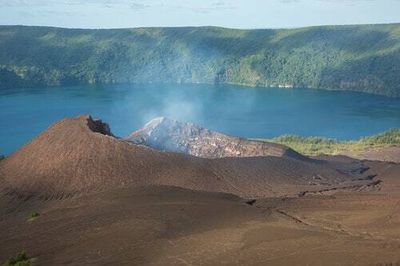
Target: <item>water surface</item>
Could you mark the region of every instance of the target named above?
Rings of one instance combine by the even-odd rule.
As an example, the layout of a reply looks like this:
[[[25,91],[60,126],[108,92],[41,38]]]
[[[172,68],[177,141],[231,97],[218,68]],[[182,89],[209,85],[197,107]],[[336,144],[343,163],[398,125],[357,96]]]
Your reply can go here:
[[[400,99],[352,92],[327,91],[306,89],[284,89],[250,88],[227,85],[220,86],[210,85],[152,85],[88,86],[0,90],[0,154],[10,154],[56,121],[65,117],[72,117],[82,114],[89,114],[110,124],[113,133],[119,136],[126,136],[152,118],[162,116],[196,123],[211,129],[233,135],[252,138],[274,137],[284,134],[296,134],[304,136],[322,136],[344,140],[348,140],[378,133],[394,127],[400,127]]]

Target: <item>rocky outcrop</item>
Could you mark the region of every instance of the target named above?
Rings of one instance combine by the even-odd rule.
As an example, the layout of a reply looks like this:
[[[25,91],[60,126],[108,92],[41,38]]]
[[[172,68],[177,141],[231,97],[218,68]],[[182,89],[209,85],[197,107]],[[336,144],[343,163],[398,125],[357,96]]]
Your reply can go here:
[[[306,159],[306,158],[288,147],[283,145],[261,141],[251,140],[230,136],[203,128],[194,124],[181,122],[162,117],[153,119],[149,122],[141,129],[134,132],[125,139],[131,142],[143,145],[164,151],[184,153],[199,157],[210,158],[235,157],[254,157],[265,156],[288,157],[299,159]]]
[[[111,132],[109,125],[106,123],[102,122],[102,120],[98,119],[99,120],[94,120],[89,116],[87,120],[87,122],[88,128],[94,132],[96,132],[104,135],[113,136],[113,135]]]

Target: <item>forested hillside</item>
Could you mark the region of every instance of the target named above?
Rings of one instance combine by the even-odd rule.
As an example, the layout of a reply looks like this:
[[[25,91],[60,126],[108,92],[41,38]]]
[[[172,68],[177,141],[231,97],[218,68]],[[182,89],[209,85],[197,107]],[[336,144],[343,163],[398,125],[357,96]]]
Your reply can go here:
[[[109,30],[89,30],[40,27],[0,26],[0,88],[107,83],[146,83],[150,82],[175,83],[230,83],[254,86],[270,86],[303,87],[342,90],[353,90],[392,96],[400,96],[400,23],[387,25],[329,26],[282,30],[239,30],[211,27],[113,29]]]

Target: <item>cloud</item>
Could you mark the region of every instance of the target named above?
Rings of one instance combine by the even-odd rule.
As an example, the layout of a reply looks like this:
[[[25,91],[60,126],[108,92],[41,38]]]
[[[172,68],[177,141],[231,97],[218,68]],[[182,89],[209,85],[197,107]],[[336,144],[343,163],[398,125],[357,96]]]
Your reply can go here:
[[[144,3],[144,1],[121,0],[69,0],[64,2],[69,5],[89,5],[100,6],[104,8],[127,8],[138,11],[146,9],[152,6]]]
[[[207,14],[219,11],[230,10],[235,9],[235,1],[230,1],[228,0],[224,1],[218,0],[216,1],[209,2],[203,1],[192,2],[186,1],[175,1],[177,2],[173,8],[194,11],[192,12],[203,14]]]
[[[0,0],[0,6],[6,7],[13,6],[13,7],[34,6],[38,7],[56,5],[84,5],[88,4],[95,5],[101,5],[109,7],[125,5],[133,8],[142,9],[154,6],[162,6],[166,7],[171,6],[180,6],[197,8],[206,10],[230,9],[235,7],[241,0],[223,0],[207,1],[203,0],[199,1],[193,1],[171,0],[167,1],[159,0],[91,0]],[[314,1],[327,2],[365,2],[380,1],[378,0],[268,0],[265,2],[276,3],[310,2]]]
[[[146,9],[152,6],[146,4],[134,2],[133,2],[131,3],[130,4],[130,5],[132,9],[141,10]]]
[[[61,1],[57,0],[11,0],[13,1],[7,0],[0,0],[0,7],[14,7],[18,8],[18,7],[22,8],[26,7],[39,8],[45,8],[45,7],[49,8],[57,6],[88,6],[86,5],[98,6],[106,8],[123,7],[129,8],[135,10],[142,10],[151,7],[149,4],[144,3],[144,1],[120,0],[65,0]]]
[[[278,2],[283,3],[293,3],[308,2],[312,1],[317,2],[323,2],[340,3],[352,3],[369,2],[377,2],[380,0],[277,0]],[[400,0],[394,0],[396,1],[400,1]]]
[[[18,12],[22,17],[40,18],[43,17],[52,17],[67,16],[71,17],[76,15],[76,13],[71,11],[67,11],[65,10],[61,11],[55,10],[43,9],[33,12],[31,12],[23,10]]]
[[[5,24],[47,24],[56,26],[97,28],[143,26],[163,26],[208,25],[215,25],[228,27],[251,28],[308,26],[312,25],[366,23],[397,22],[400,15],[395,12],[398,7],[400,0],[0,0],[0,21]],[[30,20],[29,17],[36,17]]]
[[[0,6],[3,7],[26,7],[41,6],[45,6],[51,4],[52,1],[40,0],[35,0],[31,1],[27,0],[12,0],[14,1],[6,0],[0,0]]]
[[[219,10],[234,9],[234,1],[230,0],[200,1],[190,1],[176,0],[172,1],[154,0],[77,0],[10,0],[0,0],[0,7],[21,7],[19,8],[28,7],[39,8],[61,6],[96,6],[106,8],[128,8],[134,10],[142,10],[154,7],[164,9],[168,9],[172,8],[177,9],[183,9],[190,10],[201,13],[207,13]]]

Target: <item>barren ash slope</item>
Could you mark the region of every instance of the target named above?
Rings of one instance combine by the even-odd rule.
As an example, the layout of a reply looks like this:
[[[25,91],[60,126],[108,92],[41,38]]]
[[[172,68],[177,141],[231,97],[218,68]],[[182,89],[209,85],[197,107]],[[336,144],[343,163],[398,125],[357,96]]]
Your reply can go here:
[[[275,153],[277,147],[289,151],[284,146],[274,146],[274,156],[238,157],[202,158],[184,154],[159,151],[142,145],[137,145],[113,136],[107,125],[86,115],[58,122],[15,153],[0,162],[0,228],[4,229],[0,235],[0,262],[24,250],[41,265],[256,265],[362,265],[399,262],[400,218],[396,211],[396,202],[400,202],[398,176],[400,165],[375,162],[363,162],[346,158],[323,160],[312,160],[292,152]],[[26,221],[32,211],[41,214],[34,220]],[[241,153],[254,152],[254,148],[244,148]]]
[[[328,189],[334,186],[348,186],[352,184],[368,185],[372,181],[359,170],[364,167],[359,163],[339,166],[326,161],[307,160],[293,151],[295,158],[287,157],[286,153],[289,149],[282,146],[273,146],[276,155],[276,147],[280,147],[281,157],[274,156],[264,157],[205,159],[183,154],[158,151],[141,145],[136,145],[112,136],[107,125],[88,116],[82,116],[77,118],[61,120],[15,153],[2,161],[0,165],[0,173],[4,180],[3,187],[24,194],[40,194],[48,196],[61,197],[89,191],[99,191],[111,188],[129,186],[162,185],[174,186],[198,190],[230,193],[249,198],[260,197],[296,195],[304,191]]]

